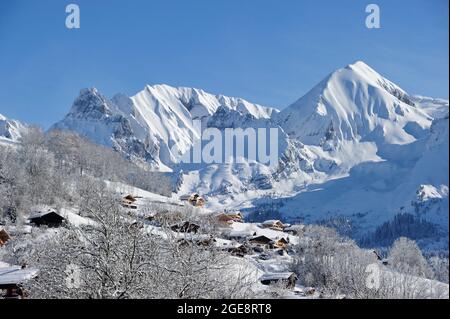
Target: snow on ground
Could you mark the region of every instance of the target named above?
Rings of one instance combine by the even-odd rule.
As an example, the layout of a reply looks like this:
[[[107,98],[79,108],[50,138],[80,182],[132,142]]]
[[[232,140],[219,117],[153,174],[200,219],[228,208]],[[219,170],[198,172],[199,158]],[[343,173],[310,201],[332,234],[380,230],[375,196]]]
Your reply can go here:
[[[131,195],[135,197],[142,197],[146,199],[151,201],[164,203],[183,204],[175,198],[172,198],[157,194],[132,186],[119,182],[105,181],[108,187],[112,190],[116,191],[121,194],[125,196],[127,195]]]
[[[400,295],[407,287],[408,295],[403,296],[406,298],[421,298],[425,295],[435,296],[436,299],[438,295],[442,299],[449,299],[449,285],[438,281],[404,274],[393,271],[384,267],[381,271],[381,278],[389,284],[392,284],[396,295]]]
[[[92,226],[96,224],[94,221],[88,218],[80,216],[77,209],[69,208],[63,208],[59,210],[59,214],[67,220],[71,225],[76,226],[83,226],[90,225]]]

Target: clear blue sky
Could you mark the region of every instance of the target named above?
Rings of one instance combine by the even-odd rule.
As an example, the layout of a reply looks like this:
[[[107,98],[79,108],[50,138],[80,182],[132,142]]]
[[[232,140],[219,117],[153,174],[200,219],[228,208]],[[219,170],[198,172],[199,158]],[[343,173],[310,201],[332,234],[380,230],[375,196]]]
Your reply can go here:
[[[65,115],[81,88],[95,86],[108,97],[120,91],[132,96],[147,84],[165,83],[170,85],[198,87],[210,92],[242,97],[261,104],[282,108],[293,102],[334,69],[361,59],[409,92],[438,97],[448,98],[449,45],[448,40],[448,0],[397,0],[393,1],[359,0],[282,0],[150,0],[146,1],[130,0],[39,0],[0,0],[0,113],[12,118],[48,126]],[[65,27],[65,6],[70,3],[79,4],[81,12],[81,29],[71,31]],[[365,24],[365,6],[370,3],[377,3],[381,9],[381,29],[366,29]]]

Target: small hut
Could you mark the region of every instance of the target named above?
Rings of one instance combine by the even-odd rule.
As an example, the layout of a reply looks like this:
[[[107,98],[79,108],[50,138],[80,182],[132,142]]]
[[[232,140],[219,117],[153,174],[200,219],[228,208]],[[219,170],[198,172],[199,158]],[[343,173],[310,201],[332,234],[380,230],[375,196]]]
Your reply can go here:
[[[137,199],[132,195],[130,194],[126,196],[123,198],[123,199],[133,203],[134,201],[135,203]]]
[[[261,226],[264,228],[268,228],[270,229],[279,231],[283,231],[284,227],[285,227],[283,223],[279,220],[268,220],[261,223]]]
[[[295,286],[297,280],[297,276],[292,272],[286,272],[282,273],[267,273],[263,275],[260,279],[260,282],[264,285],[282,284],[285,288],[289,289],[293,289]]]
[[[137,209],[137,205],[134,203],[137,201],[136,197],[135,197],[131,195],[128,195],[122,198],[122,206],[126,208],[133,209]]]

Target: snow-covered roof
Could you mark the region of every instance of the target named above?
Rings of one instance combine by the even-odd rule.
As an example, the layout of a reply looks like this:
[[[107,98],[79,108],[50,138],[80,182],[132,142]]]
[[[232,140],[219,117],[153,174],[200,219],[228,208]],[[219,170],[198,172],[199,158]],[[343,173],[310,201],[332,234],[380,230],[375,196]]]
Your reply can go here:
[[[62,208],[60,211],[60,215],[68,221],[68,223],[74,226],[82,226],[86,225],[95,226],[98,224],[95,221],[89,218],[78,215],[76,209],[66,208]]]
[[[252,236],[247,239],[251,241],[253,240],[262,239],[267,239],[268,241],[272,241],[274,240],[268,237],[269,236],[261,235],[255,235],[257,236]]]
[[[283,272],[281,273],[267,273],[263,274],[260,278],[260,281],[264,281],[269,280],[269,281],[276,280],[286,280],[290,278],[293,274],[294,276],[296,275],[292,272]]]
[[[253,236],[255,232],[250,230],[232,230],[227,233],[228,237],[233,238],[245,238]]]
[[[19,266],[11,266],[7,267],[0,268],[0,285],[9,285],[18,284],[33,278],[37,275],[39,269],[31,268],[25,268],[23,269]]]
[[[50,209],[44,209],[42,210],[37,210],[30,213],[29,219],[32,219],[39,218],[52,213],[56,214],[62,217],[62,216],[55,211],[56,210]]]

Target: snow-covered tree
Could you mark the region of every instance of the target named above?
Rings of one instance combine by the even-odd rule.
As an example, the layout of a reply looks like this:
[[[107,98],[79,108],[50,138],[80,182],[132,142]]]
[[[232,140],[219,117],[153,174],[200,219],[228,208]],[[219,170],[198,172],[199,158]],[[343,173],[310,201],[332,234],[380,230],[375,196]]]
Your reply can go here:
[[[297,254],[294,266],[299,278],[304,285],[317,287],[326,294],[332,296],[344,295],[355,298],[365,298],[372,297],[376,292],[369,289],[366,284],[367,275],[366,270],[368,265],[376,263],[376,257],[372,252],[360,249],[353,241],[339,236],[335,230],[327,227],[311,225],[305,228],[302,236],[296,248]]]
[[[431,267],[435,275],[435,279],[448,284],[449,282],[449,259],[448,257],[438,256],[434,256],[429,259],[430,268]]]
[[[432,270],[427,262],[428,261],[424,258],[420,249],[414,241],[409,239],[405,237],[401,237],[395,241],[391,248],[389,252],[389,257],[388,257],[390,266],[395,270],[399,272],[411,275],[428,278],[432,278],[433,274]]]

